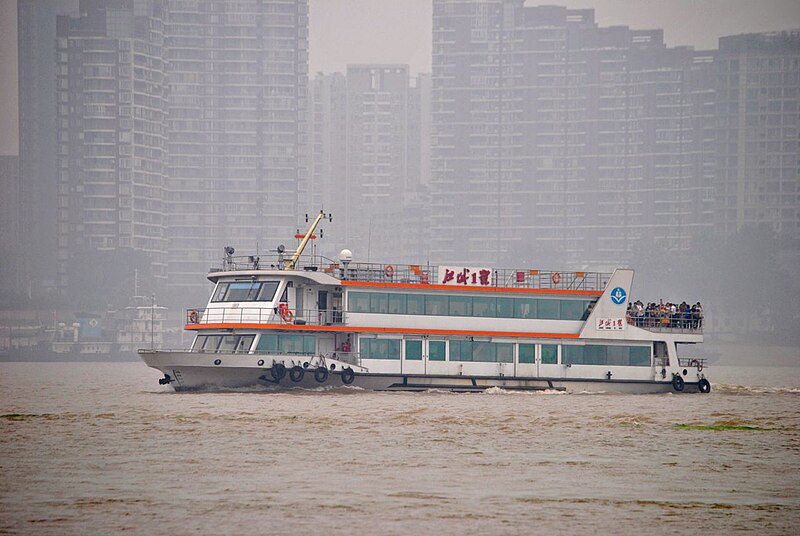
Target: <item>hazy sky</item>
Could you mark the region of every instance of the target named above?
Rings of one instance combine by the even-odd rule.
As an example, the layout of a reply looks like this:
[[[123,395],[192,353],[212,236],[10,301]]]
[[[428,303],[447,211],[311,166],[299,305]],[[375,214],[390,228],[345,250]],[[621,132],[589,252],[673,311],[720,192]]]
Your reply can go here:
[[[310,73],[340,71],[349,63],[408,63],[413,73],[430,71],[431,31],[431,0],[310,0]],[[663,28],[668,45],[691,45],[697,48],[716,48],[720,36],[742,33],[800,28],[800,0],[572,0],[541,2],[527,0],[527,5],[554,4],[577,8],[595,7],[597,22],[602,26],[625,25],[638,29]],[[16,0],[0,0],[0,154],[17,154]]]

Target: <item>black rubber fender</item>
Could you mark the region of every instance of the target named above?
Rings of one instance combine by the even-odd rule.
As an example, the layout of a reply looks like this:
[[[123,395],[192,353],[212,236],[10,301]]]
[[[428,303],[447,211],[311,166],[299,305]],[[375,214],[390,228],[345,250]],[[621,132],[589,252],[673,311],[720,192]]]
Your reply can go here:
[[[673,375],[672,385],[675,391],[680,392],[684,390],[685,384],[685,383],[683,379],[680,375],[675,375],[674,377]]]
[[[341,372],[341,380],[345,385],[349,385],[353,383],[355,377],[355,373],[351,367],[345,367]]]
[[[320,366],[315,369],[314,376],[315,380],[319,383],[324,383],[328,379],[329,373],[328,369],[324,366]]]
[[[275,381],[280,382],[286,375],[286,367],[281,363],[273,363],[271,370],[271,376]]]
[[[289,372],[289,376],[292,382],[298,383],[298,382],[302,381],[304,377],[305,371],[302,366],[296,365],[291,368]]]
[[[711,385],[710,383],[707,379],[703,378],[699,380],[698,385],[698,390],[702,393],[706,394],[710,392],[711,390]]]

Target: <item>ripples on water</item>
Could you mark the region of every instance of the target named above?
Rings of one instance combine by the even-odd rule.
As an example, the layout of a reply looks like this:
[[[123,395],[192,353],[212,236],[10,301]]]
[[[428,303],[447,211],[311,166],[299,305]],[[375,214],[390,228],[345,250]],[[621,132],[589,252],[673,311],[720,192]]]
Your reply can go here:
[[[756,532],[793,533],[800,521],[800,369],[787,367],[773,369],[719,368],[721,381],[710,395],[578,395],[558,393],[519,393],[493,389],[482,394],[422,393],[375,393],[354,388],[268,393],[242,391],[178,394],[157,385],[158,373],[138,363],[0,364],[0,534],[216,533],[233,534],[454,534],[608,533],[621,534]]]

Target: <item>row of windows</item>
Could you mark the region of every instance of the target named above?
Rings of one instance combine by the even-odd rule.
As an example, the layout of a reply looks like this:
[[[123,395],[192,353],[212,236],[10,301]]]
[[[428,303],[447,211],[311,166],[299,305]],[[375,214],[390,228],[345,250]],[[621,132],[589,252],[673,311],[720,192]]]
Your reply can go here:
[[[272,301],[279,284],[277,281],[248,281],[245,282],[219,283],[212,298],[212,302],[230,302],[253,301]]]
[[[419,315],[463,316],[497,318],[572,320],[585,320],[589,313],[589,307],[594,301],[576,299],[570,300],[481,296],[402,294],[371,292],[350,292],[348,296],[348,311],[358,313],[373,313]]]
[[[562,345],[562,364],[616,365],[621,366],[650,366],[650,346],[595,345]],[[498,343],[461,340],[450,340],[449,345],[449,360],[453,362],[485,362],[514,363],[514,343]],[[383,339],[361,338],[360,343],[360,356],[365,359],[378,359],[399,360],[401,356],[401,339]],[[404,340],[406,360],[422,360],[423,356],[422,340]],[[445,361],[446,347],[445,341],[428,341],[428,361]],[[535,344],[525,344],[521,343],[517,345],[519,364],[535,364]],[[541,364],[558,364],[558,344],[541,344]]]
[[[631,346],[590,344],[586,345],[562,345],[562,364],[614,365],[621,366],[650,366],[650,346]],[[449,360],[453,362],[487,362],[510,363],[514,361],[514,344],[459,340],[450,340],[449,345]],[[275,334],[262,334],[255,349],[259,353],[295,355],[314,355],[316,351],[316,337],[311,335]],[[254,342],[255,335],[198,335],[192,350],[215,353],[247,353]],[[378,359],[399,360],[401,356],[401,339],[361,338],[360,343],[360,356],[364,359]],[[423,360],[423,340],[409,339],[404,341],[406,360]],[[428,361],[446,361],[446,341],[428,341]],[[519,343],[517,347],[519,364],[535,364],[535,344]],[[541,344],[541,364],[558,364],[558,344]]]

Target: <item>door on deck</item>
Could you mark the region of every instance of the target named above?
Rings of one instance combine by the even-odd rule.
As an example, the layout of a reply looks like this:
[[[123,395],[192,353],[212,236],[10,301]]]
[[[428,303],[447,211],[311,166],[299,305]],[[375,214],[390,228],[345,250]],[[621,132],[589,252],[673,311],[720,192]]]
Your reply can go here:
[[[401,372],[405,374],[424,374],[423,348],[424,346],[422,339],[405,339],[402,355]]]

